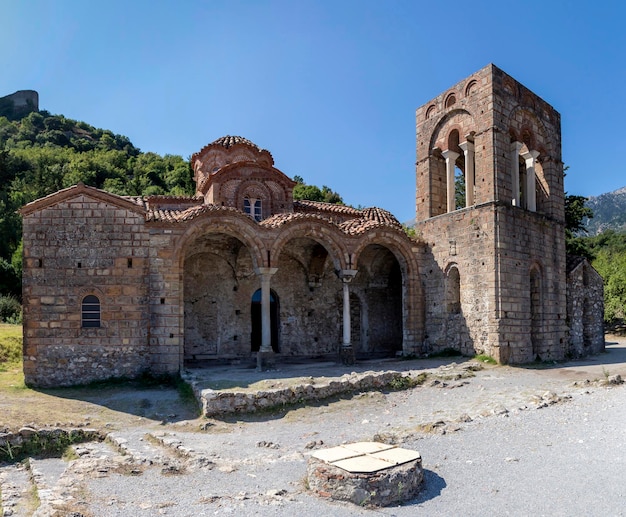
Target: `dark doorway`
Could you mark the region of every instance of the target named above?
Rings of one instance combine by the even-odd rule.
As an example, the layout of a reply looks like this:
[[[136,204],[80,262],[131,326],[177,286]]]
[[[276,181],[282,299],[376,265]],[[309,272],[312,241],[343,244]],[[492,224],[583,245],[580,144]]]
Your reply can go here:
[[[258,352],[261,346],[262,340],[262,323],[261,300],[261,289],[259,289],[252,295],[251,306],[251,321],[252,325],[251,340],[251,348],[252,352]],[[271,343],[273,352],[279,353],[278,338],[279,316],[278,298],[275,292],[271,289],[270,294],[270,309],[271,331]]]

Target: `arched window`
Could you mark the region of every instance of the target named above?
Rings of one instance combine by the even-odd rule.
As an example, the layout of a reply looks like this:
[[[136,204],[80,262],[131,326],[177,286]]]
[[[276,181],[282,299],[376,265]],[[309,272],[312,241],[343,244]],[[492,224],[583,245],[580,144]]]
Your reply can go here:
[[[446,297],[448,314],[459,314],[461,311],[460,286],[460,275],[457,267],[455,265],[449,269],[446,280]]]
[[[86,295],[82,301],[81,317],[82,327],[85,328],[99,328],[101,325],[101,312],[100,301],[96,295]]]
[[[261,199],[253,199],[245,197],[244,200],[244,212],[250,216],[256,221],[262,221],[262,203]]]

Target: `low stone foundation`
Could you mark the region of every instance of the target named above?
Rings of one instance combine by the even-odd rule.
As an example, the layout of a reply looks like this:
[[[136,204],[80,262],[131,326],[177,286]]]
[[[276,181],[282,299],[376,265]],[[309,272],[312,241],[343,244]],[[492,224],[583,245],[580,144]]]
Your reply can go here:
[[[37,429],[29,427],[23,427],[16,433],[0,433],[0,461],[15,461],[27,456],[43,455],[61,453],[69,444],[100,440],[104,437],[97,429],[75,428],[70,429],[52,428]]]
[[[260,391],[199,389],[196,383],[192,379],[187,380],[191,385],[197,397],[201,402],[204,416],[210,417],[225,414],[253,412],[311,400],[319,400],[345,393],[360,391],[366,391],[409,383],[409,374],[394,371],[378,372],[355,373],[332,379],[316,379],[308,378],[293,386],[269,389]]]
[[[361,506],[387,506],[413,499],[419,492],[423,479],[422,461],[419,453],[374,442],[361,442],[319,451],[309,459],[307,471],[308,488],[319,496],[344,501],[348,501]]]

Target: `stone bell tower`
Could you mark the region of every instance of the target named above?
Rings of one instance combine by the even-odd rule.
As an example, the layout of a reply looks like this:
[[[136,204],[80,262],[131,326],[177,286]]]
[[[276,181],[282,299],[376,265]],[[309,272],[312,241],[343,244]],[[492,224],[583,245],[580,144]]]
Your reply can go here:
[[[446,91],[417,110],[416,229],[426,243],[421,266],[426,295],[425,346],[432,349],[455,348],[467,354],[486,352],[502,362],[520,363],[535,360],[562,359],[567,348],[563,165],[561,159],[560,115],[550,105],[495,66],[490,64]]]

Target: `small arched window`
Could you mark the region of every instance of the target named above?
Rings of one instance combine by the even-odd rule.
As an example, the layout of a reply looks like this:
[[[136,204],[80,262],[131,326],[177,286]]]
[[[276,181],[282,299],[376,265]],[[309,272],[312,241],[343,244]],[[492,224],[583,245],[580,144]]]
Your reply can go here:
[[[81,316],[82,328],[99,328],[101,325],[101,310],[100,301],[96,295],[87,295],[82,299]]]
[[[254,199],[245,197],[244,200],[244,212],[250,216],[256,221],[262,221],[262,203],[261,199]]]

